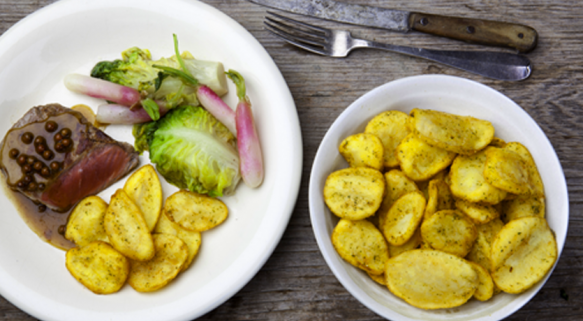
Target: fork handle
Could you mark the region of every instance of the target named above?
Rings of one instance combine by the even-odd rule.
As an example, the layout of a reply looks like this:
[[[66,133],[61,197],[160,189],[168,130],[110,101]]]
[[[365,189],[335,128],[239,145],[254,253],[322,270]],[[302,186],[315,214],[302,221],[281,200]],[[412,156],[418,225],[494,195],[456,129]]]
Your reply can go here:
[[[354,43],[355,47],[366,48],[375,48],[405,54],[411,56],[423,58],[474,73],[495,79],[515,81],[525,79],[529,77],[532,70],[530,59],[522,55],[502,52],[476,51],[446,51],[407,47],[388,44],[365,40],[354,39]]]
[[[409,24],[413,30],[431,34],[455,39],[473,43],[514,48],[521,52],[525,53],[534,49],[537,44],[538,35],[535,29],[525,25],[505,22],[478,19],[454,17],[412,12],[409,17]]]

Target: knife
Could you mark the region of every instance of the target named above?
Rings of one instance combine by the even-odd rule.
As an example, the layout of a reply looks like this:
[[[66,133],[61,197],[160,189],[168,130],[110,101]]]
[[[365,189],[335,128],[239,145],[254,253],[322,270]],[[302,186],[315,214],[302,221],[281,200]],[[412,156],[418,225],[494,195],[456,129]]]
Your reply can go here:
[[[247,0],[253,3],[293,13],[346,23],[405,32],[412,30],[478,44],[513,48],[524,53],[531,51],[536,47],[538,36],[536,30],[525,25],[496,21],[438,15],[389,9],[377,7],[344,3],[332,0]]]

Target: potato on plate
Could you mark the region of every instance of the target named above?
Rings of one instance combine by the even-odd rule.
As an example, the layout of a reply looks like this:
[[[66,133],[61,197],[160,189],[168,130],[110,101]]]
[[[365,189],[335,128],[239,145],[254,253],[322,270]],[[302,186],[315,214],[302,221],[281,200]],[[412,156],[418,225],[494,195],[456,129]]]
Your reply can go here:
[[[487,270],[480,265],[474,262],[466,261],[471,264],[478,276],[478,286],[473,296],[480,301],[486,301],[490,299],[494,294],[494,284],[490,274]]]
[[[66,254],[66,266],[69,271],[76,279],[90,290],[97,294],[108,294],[117,292],[122,288],[129,274],[130,268],[129,262],[126,258],[107,243],[100,241],[95,241],[81,247],[75,247],[68,250]]]
[[[372,274],[368,272],[367,273],[371,279],[379,284],[386,286],[386,279],[384,274],[376,275]]]
[[[145,261],[131,261],[131,270],[128,278],[128,282],[137,292],[153,292],[165,286],[177,276],[179,272],[183,270],[183,266],[188,258],[188,252],[187,245],[176,236],[167,234],[154,234],[153,236],[156,254],[151,260]]]
[[[385,264],[389,258],[389,254],[385,240],[380,231],[371,223],[365,220],[352,221],[345,219],[341,219],[334,229],[331,237],[333,245],[339,255],[346,261],[354,266],[374,275],[379,275],[383,273]]]
[[[461,116],[433,110],[413,109],[410,113],[410,128],[415,135],[424,141],[431,145],[453,152],[466,155],[474,154],[487,146],[492,140],[494,136],[494,127],[489,121],[483,120],[468,116]]]
[[[384,177],[386,182],[386,186],[385,190],[386,192],[378,212],[379,216],[384,215],[381,213],[386,213],[397,199],[409,192],[419,191],[417,185],[400,170],[394,169],[384,174]],[[382,224],[380,221],[380,216],[379,219],[379,223]]]
[[[187,230],[201,232],[214,228],[225,221],[228,215],[228,210],[226,206],[221,200],[186,190],[181,190],[168,197],[163,209],[164,214],[173,222],[177,223],[178,225]]]
[[[123,189],[118,189],[112,196],[109,206],[104,217],[104,227],[110,242],[113,247],[127,257],[133,260],[143,261],[151,259],[155,253],[152,237],[140,210],[124,191]]]
[[[391,292],[413,306],[424,309],[437,309],[457,307],[465,303],[474,295],[479,283],[478,275],[470,263],[459,257],[438,250],[424,250],[418,249],[405,252],[398,256],[392,258],[387,262],[385,272],[388,287]]]
[[[458,198],[455,202],[455,207],[463,213],[469,218],[476,224],[484,224],[497,218],[500,217],[500,212],[496,206],[477,203],[469,202]]]
[[[503,146],[507,143],[505,141],[495,136],[492,140],[488,146],[496,147],[500,148],[505,147]]]
[[[127,194],[134,202],[138,207],[142,213],[150,231],[154,229],[160,215],[163,201],[163,195],[161,185],[157,174],[153,166],[149,164],[142,167],[132,174],[126,181],[124,186],[124,190]]]
[[[454,209],[454,199],[446,182],[442,179],[432,179],[428,185],[428,197],[427,204],[424,215],[424,219],[427,219],[436,212],[443,210]]]
[[[341,218],[353,220],[361,220],[373,215],[381,205],[385,188],[385,181],[383,176],[379,171],[369,168],[361,167],[338,170],[329,175],[326,180],[323,193],[325,202],[332,213]]]
[[[516,198],[512,200],[506,200],[502,202],[502,213],[501,217],[504,222],[507,223],[512,220],[523,217],[530,216],[537,216],[545,219],[545,198],[541,197],[533,196],[522,196]]]
[[[423,221],[421,227],[421,234],[424,241],[428,243],[431,248],[449,253],[461,257],[465,257],[471,249],[477,237],[477,231],[475,225],[466,217],[461,213],[456,210],[445,210],[434,213],[429,219]]]
[[[462,155],[458,155],[453,162],[450,171],[450,189],[452,194],[456,197],[472,202],[480,202],[490,204],[497,204],[503,200],[506,196],[507,192],[499,189],[489,184],[484,177],[483,173],[486,160],[486,153],[483,151],[472,155],[466,156]]]
[[[498,232],[503,228],[504,224],[499,218],[497,218],[485,224],[478,225],[476,226],[477,232],[477,237],[472,248],[466,257],[466,259],[479,264],[490,272],[492,267],[491,260],[491,245]]]
[[[431,146],[411,133],[401,141],[401,142],[396,148],[396,156],[399,162],[400,167],[405,174],[414,181],[421,181],[429,179],[436,174],[449,166],[455,157],[457,153],[450,152],[438,147]]]
[[[527,168],[529,175],[529,182],[532,196],[545,197],[544,188],[543,182],[533,157],[530,152],[525,146],[520,143],[516,142],[510,142],[503,147],[506,149],[512,151],[522,156],[523,160],[527,163]]]
[[[538,217],[531,216],[512,220],[502,228],[495,238],[492,244],[492,277],[497,286],[505,292],[515,294],[524,292],[542,279],[552,267],[557,259],[558,253],[556,241],[553,233],[550,229],[545,219]]]
[[[365,129],[365,133],[375,135],[381,140],[384,147],[384,151],[383,155],[385,168],[395,167],[399,165],[395,155],[395,150],[400,141],[410,133],[407,125],[409,116],[405,113],[395,110],[391,110],[382,113],[374,117],[367,125]]]
[[[422,220],[426,205],[426,201],[422,193],[418,191],[414,191],[406,194],[399,198],[391,207],[387,213],[381,213],[380,223],[379,228],[385,237],[388,243],[397,246],[405,244],[413,235]]]
[[[109,242],[104,227],[104,218],[108,205],[107,203],[97,196],[89,196],[79,202],[70,214],[66,228],[65,234],[65,238],[73,242],[78,246],[84,246],[94,241],[100,241]]]
[[[381,171],[383,168],[383,162],[384,148],[380,139],[375,135],[364,133],[357,133],[359,134],[351,135],[342,141],[339,147],[339,151],[348,163],[350,167],[368,167]]]
[[[496,187],[509,193],[518,194],[530,194],[531,190],[528,166],[522,156],[506,148],[502,148],[488,147],[485,151],[487,157],[484,170],[484,177],[491,185]]]
[[[411,250],[416,249],[421,245],[422,241],[421,233],[419,228],[417,228],[412,236],[404,244],[396,246],[389,243],[388,244],[389,253],[390,257],[394,257],[404,252]]]
[[[173,235],[179,238],[187,245],[188,249],[188,257],[183,267],[183,270],[187,269],[190,265],[194,259],[197,254],[201,244],[201,233],[196,231],[190,231],[185,229],[181,227],[177,224],[169,220],[167,216],[163,213],[160,217],[153,233],[168,234]]]

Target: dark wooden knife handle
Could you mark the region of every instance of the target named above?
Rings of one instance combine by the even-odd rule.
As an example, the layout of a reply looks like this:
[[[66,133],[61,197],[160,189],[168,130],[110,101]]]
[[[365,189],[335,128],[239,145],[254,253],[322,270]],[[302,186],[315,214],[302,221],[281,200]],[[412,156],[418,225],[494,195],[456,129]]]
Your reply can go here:
[[[520,52],[526,53],[532,50],[536,47],[538,38],[537,32],[531,27],[519,24],[467,18],[445,16],[412,12],[409,18],[409,24],[413,30],[436,35],[478,44],[508,47],[516,49]]]

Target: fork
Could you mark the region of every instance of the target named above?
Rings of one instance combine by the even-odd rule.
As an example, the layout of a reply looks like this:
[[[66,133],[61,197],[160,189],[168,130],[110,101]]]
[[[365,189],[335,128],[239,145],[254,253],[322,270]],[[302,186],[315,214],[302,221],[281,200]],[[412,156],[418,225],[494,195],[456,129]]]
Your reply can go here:
[[[267,30],[291,44],[310,52],[326,56],[337,57],[346,57],[353,49],[362,48],[372,48],[401,53],[407,55],[426,59],[480,75],[500,80],[519,81],[529,77],[532,70],[530,60],[525,56],[511,53],[482,51],[452,51],[434,50],[394,45],[361,39],[353,38],[348,30],[332,30],[301,22],[269,11],[267,12],[278,19],[267,16],[264,22]]]

